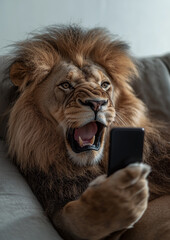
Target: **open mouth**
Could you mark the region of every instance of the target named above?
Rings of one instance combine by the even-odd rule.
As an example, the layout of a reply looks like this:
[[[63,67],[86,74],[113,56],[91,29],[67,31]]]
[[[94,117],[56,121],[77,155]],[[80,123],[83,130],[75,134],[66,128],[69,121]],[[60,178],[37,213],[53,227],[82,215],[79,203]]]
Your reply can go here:
[[[103,131],[104,127],[105,127],[102,123],[93,121],[79,128],[71,129],[68,130],[67,135],[68,142],[69,142],[71,147],[74,152],[79,153],[84,151],[93,150],[98,151],[100,148],[101,142],[101,138]]]

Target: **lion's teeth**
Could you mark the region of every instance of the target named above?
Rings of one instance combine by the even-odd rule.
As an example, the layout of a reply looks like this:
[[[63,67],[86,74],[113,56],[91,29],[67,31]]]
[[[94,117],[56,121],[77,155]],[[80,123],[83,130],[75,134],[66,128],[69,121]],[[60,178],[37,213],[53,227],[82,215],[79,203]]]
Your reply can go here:
[[[92,139],[87,141],[83,141],[81,137],[79,135],[79,143],[80,147],[83,147],[89,145],[93,145],[95,141],[95,134]]]
[[[79,143],[80,147],[83,147],[83,142],[80,136],[79,137]]]
[[[93,145],[95,141],[95,134],[92,139],[90,141],[91,144]]]

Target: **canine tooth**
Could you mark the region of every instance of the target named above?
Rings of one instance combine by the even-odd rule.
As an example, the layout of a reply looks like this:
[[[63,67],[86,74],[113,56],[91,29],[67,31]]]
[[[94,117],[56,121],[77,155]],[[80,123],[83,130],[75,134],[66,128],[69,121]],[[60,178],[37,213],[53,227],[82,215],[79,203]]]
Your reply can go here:
[[[79,144],[82,148],[83,146],[83,142],[80,136],[79,137]]]
[[[92,139],[90,141],[91,144],[93,145],[95,141],[95,134]]]

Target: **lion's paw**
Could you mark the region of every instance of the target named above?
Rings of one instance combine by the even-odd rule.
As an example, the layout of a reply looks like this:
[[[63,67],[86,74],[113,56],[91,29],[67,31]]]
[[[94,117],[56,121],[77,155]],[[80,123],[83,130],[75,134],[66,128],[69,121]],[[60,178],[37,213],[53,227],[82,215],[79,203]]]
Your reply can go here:
[[[136,164],[132,164],[125,168],[118,171],[109,177],[107,178],[105,174],[97,178],[90,184],[88,189],[82,196],[82,201],[85,201],[91,209],[91,211],[97,220],[97,223],[100,219],[100,222],[109,222],[111,228],[113,223],[114,227],[112,228],[117,228],[119,230],[125,228],[130,228],[141,218],[147,207],[148,200],[149,194],[148,186],[147,177],[150,172],[150,168],[147,164],[137,163]]]
[[[116,190],[118,193],[118,199],[121,199],[120,203],[124,209],[128,210],[128,214],[127,216],[131,222],[131,224],[126,228],[131,228],[142,216],[147,208],[149,193],[147,177],[151,170],[150,166],[147,165],[142,163],[136,163],[130,165],[124,169],[117,172],[113,178],[116,183],[117,183]]]

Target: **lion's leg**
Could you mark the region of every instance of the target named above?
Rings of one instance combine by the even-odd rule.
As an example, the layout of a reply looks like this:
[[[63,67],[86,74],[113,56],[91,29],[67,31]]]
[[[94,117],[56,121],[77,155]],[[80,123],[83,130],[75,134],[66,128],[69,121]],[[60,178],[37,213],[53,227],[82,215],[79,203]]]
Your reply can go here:
[[[159,198],[158,198],[150,202],[147,209],[145,213],[139,222],[135,224],[134,228],[129,230],[125,233],[121,239],[122,240],[169,240],[170,238],[170,196],[164,196]]]

